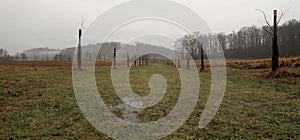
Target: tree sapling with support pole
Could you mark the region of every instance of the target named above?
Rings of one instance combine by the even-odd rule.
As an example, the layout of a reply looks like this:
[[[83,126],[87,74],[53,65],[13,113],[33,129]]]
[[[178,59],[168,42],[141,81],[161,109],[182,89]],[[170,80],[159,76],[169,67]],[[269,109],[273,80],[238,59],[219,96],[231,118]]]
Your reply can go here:
[[[78,69],[81,69],[81,39],[82,31],[83,30],[79,29],[79,37],[78,44],[77,55],[77,59]]]
[[[79,23],[80,25],[78,42],[77,55],[77,59],[78,69],[81,69],[81,59],[82,51],[81,44],[82,30],[83,32],[84,24],[85,20],[82,18],[81,17],[81,22]]]
[[[279,65],[279,58],[278,41],[278,25],[280,22],[286,11],[282,11],[280,16],[279,17],[277,22],[277,10],[274,10],[273,12],[274,18],[273,29],[272,27],[268,21],[264,12],[264,11],[257,9],[259,11],[263,14],[265,22],[266,22],[267,26],[267,28],[263,28],[271,37],[272,35],[272,72],[274,72],[278,69]]]
[[[115,46],[113,53],[113,67],[115,70],[116,66],[116,54],[117,48]]]

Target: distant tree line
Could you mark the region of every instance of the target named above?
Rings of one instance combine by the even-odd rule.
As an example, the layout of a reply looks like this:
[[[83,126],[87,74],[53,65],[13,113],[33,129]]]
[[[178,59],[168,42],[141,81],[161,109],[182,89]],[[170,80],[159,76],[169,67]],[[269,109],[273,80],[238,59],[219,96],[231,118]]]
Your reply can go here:
[[[9,59],[9,55],[6,49],[0,49],[0,62],[7,61],[9,61],[10,57]]]
[[[265,31],[269,28],[266,26],[261,27],[253,26],[251,27],[244,27],[237,31],[228,34],[224,33],[208,34],[201,34],[199,31],[192,34],[188,34],[176,40],[175,46],[178,56],[172,56],[175,57],[186,58],[188,52],[195,59],[201,59],[201,47],[205,49],[204,56],[205,59],[207,54],[217,54],[223,49],[226,58],[248,59],[269,58],[272,52],[272,37]],[[38,60],[54,60],[58,61],[67,60],[72,60],[74,56],[75,47],[59,50],[44,48],[38,48],[25,51],[22,53],[17,53],[13,56],[8,54],[7,50],[3,49],[0,49],[0,61],[15,61]],[[278,36],[279,52],[280,57],[287,57],[300,55],[300,21],[293,19],[279,26]],[[99,59],[112,58],[114,48],[119,49],[124,46],[127,46],[127,52],[129,52],[130,60],[135,59],[136,51],[141,47],[152,49],[156,47],[158,48],[162,47],[138,42],[135,44],[123,44],[119,42],[103,42],[105,43],[91,44],[82,46],[83,50],[89,50],[82,53],[83,58],[91,58],[96,56]],[[119,54],[126,58],[127,54]],[[101,50],[93,50],[101,47]]]
[[[6,62],[17,61],[22,60],[24,61],[28,59],[25,53],[16,53],[15,56],[10,55],[6,49],[0,49],[0,62]]]
[[[5,57],[9,55],[6,49],[0,49],[0,57]]]
[[[91,44],[83,46],[82,47],[83,52],[82,53],[82,59],[87,59],[85,58],[91,59],[91,58],[96,56],[98,58],[96,59],[105,58],[112,58],[113,53],[113,49],[116,47],[118,49],[121,47],[119,42],[105,42],[103,43]],[[60,60],[65,60],[69,61],[73,59],[74,57],[75,47],[71,47],[73,48],[67,48],[54,55],[53,60],[62,61]],[[101,48],[99,51],[98,49],[101,47]],[[98,52],[100,53],[97,53]]]
[[[188,51],[194,59],[200,59],[200,49],[199,44],[202,44],[206,51],[205,54],[210,53],[212,54],[218,52],[222,48],[224,52],[226,58],[250,59],[267,58],[271,57],[272,49],[272,37],[264,30],[268,27],[264,26],[260,28],[256,26],[250,27],[243,27],[238,31],[234,31],[228,34],[223,33],[211,34],[201,34],[198,32],[188,35],[186,35],[176,40],[175,47],[182,57]],[[295,56],[300,55],[300,21],[295,20],[291,20],[279,26],[278,36],[279,52],[280,57],[284,57]],[[195,40],[198,39],[198,41]]]

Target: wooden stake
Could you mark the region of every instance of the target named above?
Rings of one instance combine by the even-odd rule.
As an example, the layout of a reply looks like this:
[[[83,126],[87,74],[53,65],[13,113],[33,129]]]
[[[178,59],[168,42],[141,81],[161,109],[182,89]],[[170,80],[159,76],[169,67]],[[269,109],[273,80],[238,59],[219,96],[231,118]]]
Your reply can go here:
[[[78,69],[81,69],[81,39],[82,31],[83,30],[79,29],[79,36],[78,47],[77,52],[78,50],[77,54],[78,56],[77,57]]]
[[[278,43],[277,40],[278,37],[277,36],[278,27],[277,22],[277,10],[274,10],[274,26],[273,24],[274,28],[273,36],[272,51],[272,71],[276,71],[279,65],[278,63],[279,59]]]
[[[129,53],[127,51],[127,66],[129,69]]]
[[[113,68],[116,68],[116,52],[117,50],[115,46],[113,54],[113,62],[114,60],[113,64]]]

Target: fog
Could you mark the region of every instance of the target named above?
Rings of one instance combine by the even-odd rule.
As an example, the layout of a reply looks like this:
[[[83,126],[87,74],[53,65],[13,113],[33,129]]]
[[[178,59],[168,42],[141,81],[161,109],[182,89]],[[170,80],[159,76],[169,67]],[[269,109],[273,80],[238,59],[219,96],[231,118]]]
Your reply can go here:
[[[0,48],[7,49],[10,54],[13,55],[17,52],[21,52],[25,50],[33,48],[46,47],[55,49],[76,46],[77,41],[76,39],[77,29],[80,27],[78,23],[83,16],[86,20],[86,26],[105,11],[117,5],[127,1],[121,0],[28,0],[24,1],[16,0],[0,0],[0,15],[1,19],[0,26]],[[284,10],[289,9],[282,21],[282,23],[287,20],[294,19],[300,20],[300,7],[295,7],[300,5],[300,0],[286,0],[282,1],[266,0],[228,0],[224,1],[218,0],[175,0],[178,2],[188,7],[193,10],[205,20],[211,28],[213,32],[230,32],[233,30],[237,30],[242,27],[255,25],[260,26],[264,24],[262,15],[255,9],[260,9],[265,11],[270,21],[271,21],[272,10],[275,8]],[[135,29],[127,29],[128,34],[137,30]],[[118,37],[122,40],[122,34]]]

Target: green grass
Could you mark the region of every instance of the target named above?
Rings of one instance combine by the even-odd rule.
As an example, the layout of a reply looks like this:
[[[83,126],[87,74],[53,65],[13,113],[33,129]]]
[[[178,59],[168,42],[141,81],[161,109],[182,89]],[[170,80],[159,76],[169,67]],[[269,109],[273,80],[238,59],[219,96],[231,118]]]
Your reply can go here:
[[[201,86],[201,90],[197,106],[186,123],[170,135],[163,139],[260,139],[264,138],[281,139],[300,139],[300,85],[287,82],[283,82],[282,79],[267,79],[253,76],[268,70],[241,70],[228,68],[226,92],[222,103],[216,116],[208,126],[203,129],[198,128],[199,117],[205,106],[209,94],[210,86],[210,73],[200,73]],[[0,139],[16,138],[17,139],[31,138],[56,139],[111,139],[96,130],[85,118],[78,107],[72,87],[72,73],[70,69],[52,69],[50,70],[45,68],[34,71],[26,70],[10,70],[0,71]],[[148,85],[149,78],[154,74],[158,73],[164,76],[168,84],[168,88],[164,98],[156,105],[137,114],[143,122],[155,121],[164,115],[164,111],[169,112],[175,106],[180,90],[180,79],[176,68],[169,66],[155,64],[142,67],[135,67],[130,70],[130,79],[131,85],[134,91],[141,96],[145,96],[150,93],[150,89]],[[110,78],[110,69],[98,69],[96,72],[96,78],[99,91],[101,91],[101,96],[107,105],[114,106],[122,102],[114,92]],[[121,117],[122,113],[116,109],[111,111]],[[299,73],[300,68],[294,68],[292,71]]]

